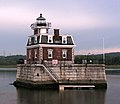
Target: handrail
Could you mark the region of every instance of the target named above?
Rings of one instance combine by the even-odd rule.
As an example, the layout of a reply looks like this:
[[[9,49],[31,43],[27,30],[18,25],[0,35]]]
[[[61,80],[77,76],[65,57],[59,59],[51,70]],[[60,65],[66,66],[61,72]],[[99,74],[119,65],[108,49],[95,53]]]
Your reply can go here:
[[[43,68],[44,66],[44,68],[47,72],[52,78],[53,79],[55,79],[53,80],[57,82],[57,80],[46,67],[42,64],[40,64]]]

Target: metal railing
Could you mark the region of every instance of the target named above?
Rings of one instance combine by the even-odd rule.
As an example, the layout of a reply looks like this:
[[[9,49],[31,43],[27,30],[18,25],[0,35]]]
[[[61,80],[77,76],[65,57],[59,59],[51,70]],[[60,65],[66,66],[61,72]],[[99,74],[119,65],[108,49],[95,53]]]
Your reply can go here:
[[[45,65],[41,64],[39,65],[42,66],[45,70],[51,77],[56,83],[57,81],[57,79],[53,72],[48,69],[47,68]]]

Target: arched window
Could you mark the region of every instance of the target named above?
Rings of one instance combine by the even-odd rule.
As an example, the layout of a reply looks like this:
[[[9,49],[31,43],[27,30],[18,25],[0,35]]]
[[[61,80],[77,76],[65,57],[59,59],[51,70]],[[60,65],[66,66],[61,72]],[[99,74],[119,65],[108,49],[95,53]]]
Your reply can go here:
[[[53,49],[48,49],[48,58],[53,58]]]
[[[65,58],[63,59],[67,58],[67,51],[68,50],[64,49],[62,51],[62,58]]]

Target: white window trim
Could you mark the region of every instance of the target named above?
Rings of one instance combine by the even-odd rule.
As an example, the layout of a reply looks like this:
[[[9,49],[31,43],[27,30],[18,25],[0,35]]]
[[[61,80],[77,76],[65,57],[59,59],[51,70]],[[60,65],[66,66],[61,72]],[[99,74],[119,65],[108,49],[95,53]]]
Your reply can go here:
[[[67,44],[67,36],[62,36],[62,44]],[[64,41],[65,41],[65,42],[64,43]]]
[[[68,50],[64,49],[62,51],[62,58],[65,58],[63,59],[67,58],[67,51]],[[65,56],[64,57],[64,55],[65,55]]]
[[[41,43],[41,36],[43,35],[39,35],[39,43]]]
[[[48,42],[46,43],[53,43],[53,36],[52,35],[48,35]],[[50,39],[51,41],[52,42],[49,41]]]
[[[40,34],[46,34],[47,33],[47,29],[45,28],[41,28],[40,30]]]
[[[48,49],[48,58],[53,58],[53,49]],[[52,56],[49,56],[50,55]]]

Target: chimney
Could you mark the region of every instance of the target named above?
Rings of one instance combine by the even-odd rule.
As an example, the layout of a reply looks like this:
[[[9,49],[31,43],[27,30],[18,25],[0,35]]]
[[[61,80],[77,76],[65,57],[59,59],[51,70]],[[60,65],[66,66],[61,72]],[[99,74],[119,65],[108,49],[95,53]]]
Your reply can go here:
[[[59,37],[59,29],[54,29],[54,35],[57,37]]]

